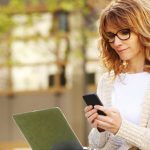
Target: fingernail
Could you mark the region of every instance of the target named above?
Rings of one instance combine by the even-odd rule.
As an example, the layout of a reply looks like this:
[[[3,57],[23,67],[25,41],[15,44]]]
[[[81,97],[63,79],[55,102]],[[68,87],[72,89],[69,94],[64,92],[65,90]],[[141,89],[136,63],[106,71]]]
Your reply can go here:
[[[100,106],[96,105],[93,107],[96,108]]]

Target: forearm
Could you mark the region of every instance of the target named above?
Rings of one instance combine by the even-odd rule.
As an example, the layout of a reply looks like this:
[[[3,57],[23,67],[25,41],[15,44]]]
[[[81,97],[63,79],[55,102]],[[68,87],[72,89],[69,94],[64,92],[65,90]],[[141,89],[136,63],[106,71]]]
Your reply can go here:
[[[93,128],[90,133],[88,138],[89,140],[89,145],[91,148],[95,148],[99,149],[103,147],[104,147],[104,146],[106,143],[109,137],[109,136],[108,132],[104,131],[106,132],[101,132],[101,133],[95,128]]]
[[[101,133],[97,131],[99,130],[95,129],[92,129],[89,135],[89,145],[92,149],[93,148],[100,150],[111,150],[109,149],[114,150],[119,149],[121,146],[126,147],[127,147],[126,142],[121,138],[117,137],[110,133],[106,131],[105,132],[101,132]],[[122,150],[121,148],[120,150]]]
[[[124,138],[126,141],[135,146],[143,150],[148,150],[150,146],[150,128],[147,128],[141,127],[132,123],[127,121],[128,120],[123,119],[122,122],[121,126],[119,130],[116,135],[117,136]]]

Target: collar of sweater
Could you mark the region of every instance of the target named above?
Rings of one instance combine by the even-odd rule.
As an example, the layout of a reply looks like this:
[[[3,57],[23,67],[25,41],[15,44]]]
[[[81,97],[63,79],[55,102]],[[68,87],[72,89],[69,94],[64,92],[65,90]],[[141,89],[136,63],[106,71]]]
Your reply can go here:
[[[140,121],[140,125],[144,127],[146,127],[148,123],[148,121],[150,118],[150,84],[145,92],[144,101],[143,100],[142,110],[140,116],[141,114],[140,119],[141,117]],[[112,106],[111,97],[112,90],[113,86],[114,78],[114,74],[112,73],[111,72],[108,76],[108,74],[104,76],[105,83],[104,81],[103,85],[104,83],[106,88],[101,89],[103,90],[103,93],[105,93],[105,103],[106,101],[105,105],[109,107],[111,107]]]

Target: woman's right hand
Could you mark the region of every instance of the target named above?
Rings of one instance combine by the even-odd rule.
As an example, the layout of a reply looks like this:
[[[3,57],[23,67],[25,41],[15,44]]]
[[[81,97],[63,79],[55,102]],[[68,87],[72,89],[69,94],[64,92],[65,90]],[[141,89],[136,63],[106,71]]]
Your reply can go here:
[[[93,128],[97,128],[97,124],[96,124],[95,120],[98,116],[97,110],[95,108],[94,109],[92,105],[88,106],[86,106],[84,110],[85,114],[85,116],[90,124]]]

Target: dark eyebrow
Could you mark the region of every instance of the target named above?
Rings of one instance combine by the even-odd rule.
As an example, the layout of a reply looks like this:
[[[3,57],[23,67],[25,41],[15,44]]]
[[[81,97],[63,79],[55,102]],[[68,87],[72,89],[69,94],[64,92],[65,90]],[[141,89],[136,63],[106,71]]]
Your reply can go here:
[[[108,34],[109,35],[110,34],[114,35],[116,33],[110,32],[105,32],[106,36]]]
[[[119,30],[115,33],[111,32],[104,32],[107,34],[114,34],[114,35],[120,31],[125,30],[130,30],[130,28],[124,28]]]

